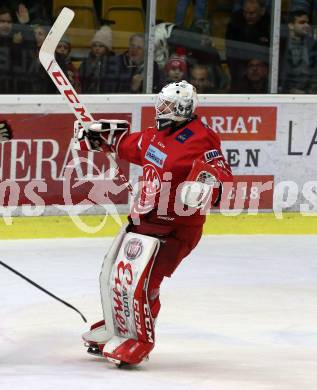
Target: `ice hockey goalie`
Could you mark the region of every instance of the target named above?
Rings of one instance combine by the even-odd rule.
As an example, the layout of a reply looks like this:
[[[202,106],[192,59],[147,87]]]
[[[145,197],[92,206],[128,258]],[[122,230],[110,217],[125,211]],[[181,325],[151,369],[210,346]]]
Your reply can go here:
[[[164,277],[170,277],[184,258],[194,249],[201,237],[206,211],[220,202],[224,183],[232,181],[231,169],[222,154],[219,137],[194,114],[197,104],[197,97],[194,87],[185,81],[166,85],[158,95],[156,105],[156,125],[140,132],[130,132],[129,122],[117,120],[101,120],[90,125],[89,129],[83,129],[77,121],[74,128],[74,144],[77,149],[117,153],[120,158],[142,166],[143,178],[138,196],[132,201],[128,225],[124,227],[114,241],[111,248],[105,257],[100,277],[100,286],[104,320],[94,325],[83,337],[90,353],[98,354],[119,365],[126,364],[138,364],[148,357],[155,344],[155,322],[160,310],[160,287]]]

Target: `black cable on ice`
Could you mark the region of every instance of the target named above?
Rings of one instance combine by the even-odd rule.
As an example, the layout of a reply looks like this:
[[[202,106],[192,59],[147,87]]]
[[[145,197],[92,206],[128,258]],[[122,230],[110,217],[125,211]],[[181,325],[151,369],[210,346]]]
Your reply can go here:
[[[48,295],[72,309],[78,313],[82,318],[85,323],[87,323],[87,319],[85,317],[77,308],[53,294],[38,284],[16,270],[2,261],[0,259],[0,265],[1,265],[17,275]]]

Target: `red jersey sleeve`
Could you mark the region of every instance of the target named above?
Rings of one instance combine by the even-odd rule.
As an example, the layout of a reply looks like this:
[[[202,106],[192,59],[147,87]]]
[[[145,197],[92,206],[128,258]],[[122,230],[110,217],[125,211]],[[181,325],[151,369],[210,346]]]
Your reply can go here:
[[[119,144],[118,147],[118,156],[123,159],[127,161],[138,165],[142,165],[141,153],[141,149],[143,133],[141,132],[134,132],[136,133],[129,134],[125,136],[121,139]]]

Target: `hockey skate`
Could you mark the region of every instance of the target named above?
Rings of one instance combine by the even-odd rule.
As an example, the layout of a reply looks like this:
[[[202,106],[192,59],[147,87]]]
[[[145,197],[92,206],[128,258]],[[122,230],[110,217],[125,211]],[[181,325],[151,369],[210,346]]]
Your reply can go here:
[[[89,331],[83,334],[82,337],[85,343],[83,344],[88,348],[86,352],[92,355],[95,356],[103,357],[102,351],[107,340],[106,337],[105,321],[103,320],[102,320],[92,325]]]
[[[109,362],[114,364],[119,368],[135,366],[141,363],[141,362],[149,360],[149,352],[153,349],[154,345],[141,343],[133,339],[126,339],[122,344],[122,339],[115,336],[110,339],[107,339],[104,319],[92,325],[89,331],[83,334],[82,337],[85,343],[84,344],[87,348],[87,353],[99,357],[104,357]],[[117,349],[115,346],[118,342],[121,339]]]
[[[115,336],[109,340],[104,347],[103,351],[103,355],[108,361],[113,363],[119,368],[138,365],[143,362],[149,360],[149,354],[152,350],[154,348],[154,344],[146,343],[133,339],[125,339],[123,342],[123,338]]]

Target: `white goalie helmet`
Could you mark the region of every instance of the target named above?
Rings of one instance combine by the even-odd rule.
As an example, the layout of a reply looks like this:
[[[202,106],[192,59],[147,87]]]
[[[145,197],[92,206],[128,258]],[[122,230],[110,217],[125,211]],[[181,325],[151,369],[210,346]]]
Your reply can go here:
[[[156,120],[158,129],[162,129],[171,125],[172,122],[181,122],[190,119],[196,108],[198,103],[198,99],[195,87],[183,79],[182,81],[170,83],[164,87],[158,95],[155,108],[156,108]]]

